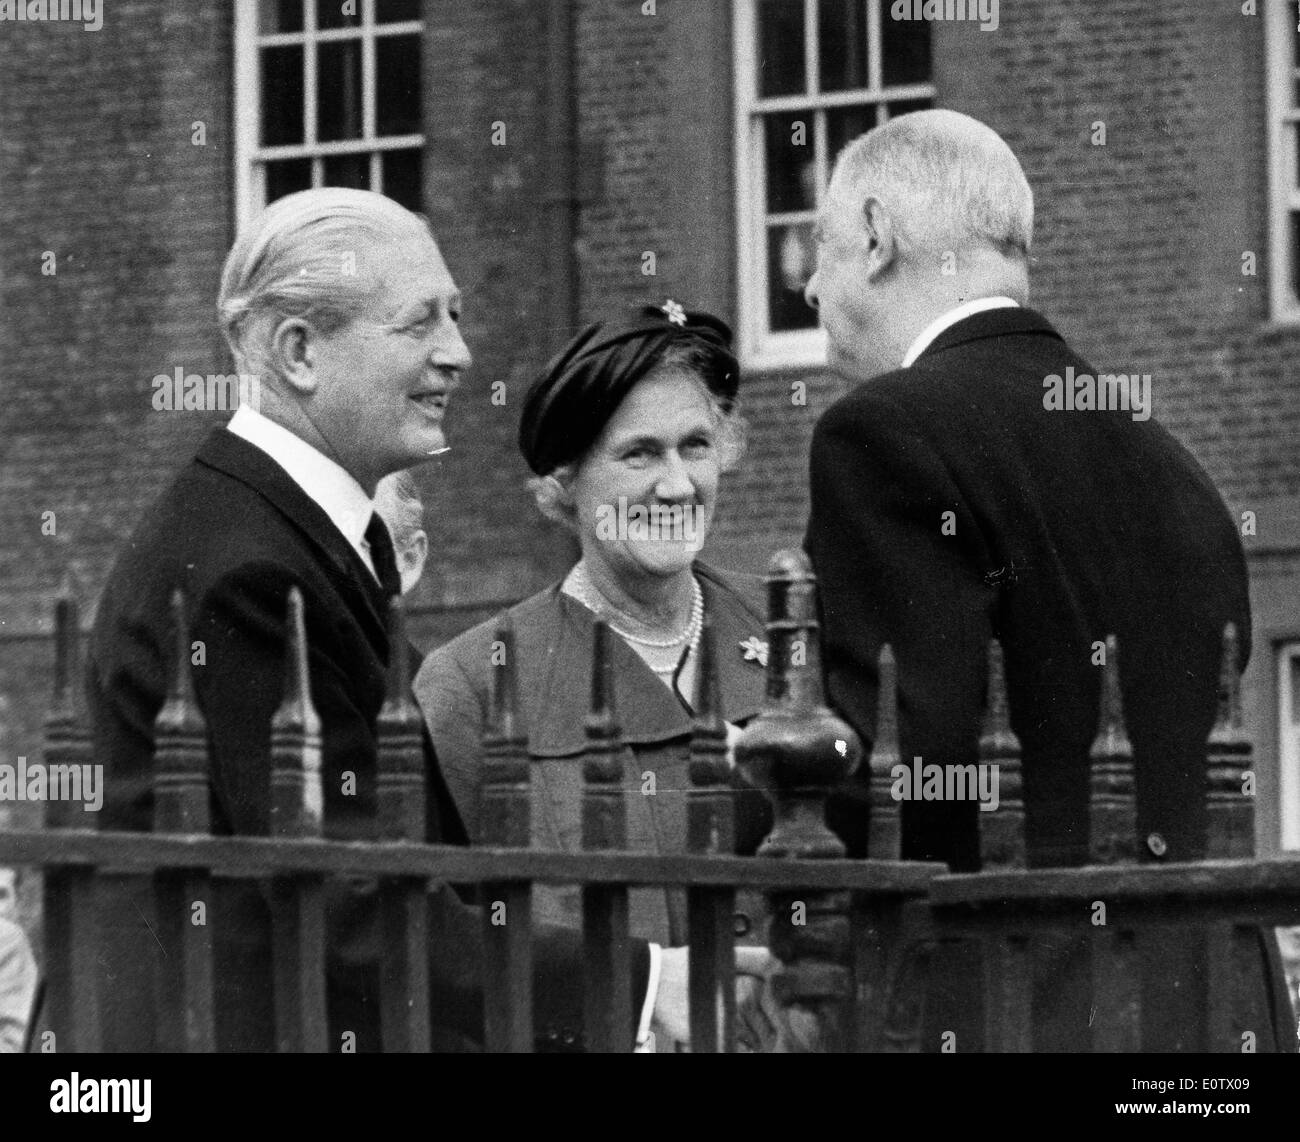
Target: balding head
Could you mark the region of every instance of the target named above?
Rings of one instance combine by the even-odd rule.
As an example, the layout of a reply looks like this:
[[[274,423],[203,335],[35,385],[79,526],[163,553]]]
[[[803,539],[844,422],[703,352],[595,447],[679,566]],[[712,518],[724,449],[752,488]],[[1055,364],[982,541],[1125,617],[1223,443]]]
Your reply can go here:
[[[830,193],[859,201],[872,194],[893,214],[906,257],[915,252],[957,251],[985,245],[1010,258],[1027,259],[1033,232],[1033,195],[1020,164],[1006,142],[994,130],[970,116],[950,110],[938,109],[905,114],[858,138],[844,149],[837,160]]]
[[[948,110],[928,110],[900,116],[856,139],[840,155],[817,221],[818,266],[805,291],[808,302],[819,310],[829,340],[831,365],[849,380],[862,380],[899,366],[911,342],[929,322],[972,299],[1005,295],[1023,303],[1027,298],[1027,265],[1033,226],[1033,196],[1016,156],[996,132],[969,116]]]

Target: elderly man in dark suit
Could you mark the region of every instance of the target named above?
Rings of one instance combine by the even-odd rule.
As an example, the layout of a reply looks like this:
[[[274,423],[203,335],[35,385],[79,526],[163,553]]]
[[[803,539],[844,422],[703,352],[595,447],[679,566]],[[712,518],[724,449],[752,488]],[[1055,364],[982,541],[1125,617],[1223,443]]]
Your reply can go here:
[[[378,480],[443,449],[443,408],[471,358],[459,331],[460,294],[425,223],[382,195],[330,188],[291,195],[266,209],[241,235],[225,265],[218,309],[239,369],[260,377],[257,406],[243,405],[149,510],[110,576],[98,610],[88,674],[97,756],[108,766],[104,828],[140,830],[150,827],[153,724],[164,697],[171,590],[180,585],[189,601],[192,638],[204,644],[204,661],[191,672],[211,744],[214,832],[266,835],[269,825],[269,721],[282,693],[287,594],[294,585],[304,594],[312,695],[323,725],[324,834],[335,840],[374,836],[376,730],[390,654],[384,615],[400,584],[390,536],[372,504]],[[218,1045],[227,1050],[267,1050],[273,1042],[268,905],[256,890],[231,888],[217,903]],[[376,1045],[377,916],[372,889],[335,884],[329,902],[329,1015],[333,1039],[351,1030],[360,1048]],[[432,1008],[441,1028],[470,1041],[481,1037],[480,927],[477,914],[446,888],[430,894]],[[576,1048],[582,1040],[581,949],[577,934],[548,928],[536,939],[536,1026],[544,1044]],[[112,914],[121,961],[108,967],[104,991],[122,1006],[110,1048],[149,1047],[148,999],[130,988],[130,962],[152,954],[154,942],[143,909],[126,904]],[[635,944],[633,987],[660,1019],[685,1028],[685,953]],[[457,826],[426,740],[430,841]]]
[[[1097,370],[1071,350],[1043,316],[1026,307],[1033,204],[1026,177],[1006,143],[987,126],[954,111],[926,111],[899,117],[850,144],[839,158],[817,226],[818,263],[805,292],[827,331],[831,366],[855,386],[818,421],[811,451],[811,512],[806,544],[819,576],[829,693],[869,745],[876,718],[878,652],[888,642],[898,657],[902,757],[941,765],[974,763],[985,687],[987,643],[996,636],[1004,646],[1013,725],[1023,744],[1028,854],[1033,865],[1080,865],[1087,856],[1087,752],[1097,726],[1099,641],[1117,635],[1126,721],[1135,752],[1138,828],[1144,860],[1189,861],[1203,855],[1205,739],[1213,721],[1224,624],[1235,622],[1249,654],[1250,615],[1245,561],[1234,522],[1201,466],[1151,415],[1151,390],[1136,361],[1107,361],[1102,372],[1127,375],[1084,399]],[[1088,1044],[1089,1015],[1078,939],[1044,952],[1035,1021],[1038,1049],[1078,1049]],[[957,871],[979,867],[976,802],[910,801],[902,804],[903,858],[946,861]],[[1196,1041],[1186,984],[1197,968],[1191,941],[1170,940],[1153,966],[1145,1032],[1171,1050]],[[865,768],[831,806],[830,820],[855,854],[864,855],[868,824]],[[1260,1041],[1276,1028],[1279,1046],[1295,1046],[1285,993],[1260,986]],[[968,998],[936,988],[937,1027],[971,1014]],[[959,982],[972,964],[937,973]]]

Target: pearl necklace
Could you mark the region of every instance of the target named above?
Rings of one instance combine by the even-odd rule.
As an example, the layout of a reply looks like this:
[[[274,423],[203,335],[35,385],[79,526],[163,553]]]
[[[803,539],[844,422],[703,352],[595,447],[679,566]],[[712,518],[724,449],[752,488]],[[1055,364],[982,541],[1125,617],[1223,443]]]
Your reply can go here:
[[[689,641],[693,651],[698,643],[702,631],[704,607],[703,595],[698,581],[692,576],[693,599],[691,617],[683,633],[667,640],[648,639],[631,633],[619,627],[608,617],[611,613],[626,619],[632,619],[608,601],[590,579],[583,564],[580,560],[575,566],[571,576],[570,583],[581,602],[595,613],[605,618],[612,630],[627,641],[655,649],[673,648]]]

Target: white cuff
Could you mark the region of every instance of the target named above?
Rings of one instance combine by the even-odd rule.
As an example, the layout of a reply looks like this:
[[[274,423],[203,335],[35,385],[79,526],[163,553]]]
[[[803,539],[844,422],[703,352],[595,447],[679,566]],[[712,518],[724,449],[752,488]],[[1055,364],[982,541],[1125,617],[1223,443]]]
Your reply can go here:
[[[647,990],[637,1030],[635,1052],[642,1053],[650,1053],[654,1051],[654,1045],[651,1027],[656,1004],[661,974],[662,950],[659,944],[649,943],[649,968]]]

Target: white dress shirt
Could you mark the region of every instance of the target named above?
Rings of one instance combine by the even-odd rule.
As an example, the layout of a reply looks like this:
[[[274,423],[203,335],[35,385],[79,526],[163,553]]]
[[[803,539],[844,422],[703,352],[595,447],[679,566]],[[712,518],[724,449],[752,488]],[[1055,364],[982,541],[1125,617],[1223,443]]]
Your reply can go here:
[[[979,298],[962,304],[942,315],[927,325],[915,339],[903,359],[902,367],[909,368],[921,354],[946,329],[972,315],[989,310],[1020,306],[1016,300],[1003,296]]]
[[[241,404],[227,424],[228,430],[266,453],[322,510],[360,556],[378,582],[365,533],[374,510],[373,502],[353,476],[336,462],[290,431],[266,417],[247,404]]]

